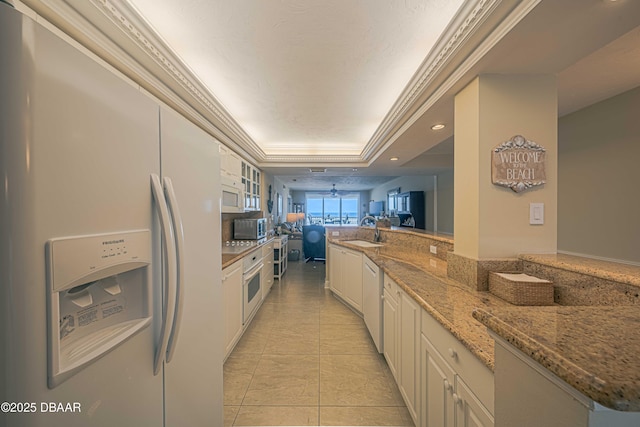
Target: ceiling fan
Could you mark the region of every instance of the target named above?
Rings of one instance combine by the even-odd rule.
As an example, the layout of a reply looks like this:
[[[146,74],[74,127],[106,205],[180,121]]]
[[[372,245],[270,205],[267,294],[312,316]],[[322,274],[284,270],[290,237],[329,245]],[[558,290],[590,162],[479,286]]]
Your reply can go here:
[[[324,194],[328,195],[332,197],[335,197],[347,194],[349,193],[348,191],[344,191],[336,189],[336,184],[333,184],[332,188]]]

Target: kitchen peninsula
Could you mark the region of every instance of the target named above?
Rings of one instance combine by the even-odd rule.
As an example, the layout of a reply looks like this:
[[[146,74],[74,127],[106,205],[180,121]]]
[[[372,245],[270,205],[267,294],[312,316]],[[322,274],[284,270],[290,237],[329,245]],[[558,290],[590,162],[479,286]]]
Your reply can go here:
[[[433,329],[440,326],[490,372],[490,391],[465,372],[462,362],[467,363],[464,352],[452,345],[443,347],[443,357],[469,386],[489,413],[487,418],[492,425],[513,425],[638,425],[640,418],[640,337],[640,314],[637,309],[639,289],[640,268],[615,264],[589,261],[581,258],[561,256],[521,256],[515,261],[521,270],[550,274],[550,269],[562,267],[561,273],[556,273],[555,280],[561,294],[552,307],[515,307],[486,291],[479,291],[449,278],[447,272],[447,253],[453,248],[453,240],[423,233],[381,229],[381,246],[368,248],[348,242],[355,240],[373,241],[373,229],[365,227],[327,227],[328,243],[361,252],[378,265],[400,290],[417,302],[422,311],[422,336],[435,342],[441,334],[431,336]],[[418,354],[422,381],[420,385],[422,408],[427,407],[426,394],[434,391],[426,384],[430,347],[423,345]],[[531,379],[531,385],[525,388],[517,377],[521,374]],[[557,402],[572,403],[563,407],[554,406],[544,395],[551,396]],[[516,377],[504,369],[518,369]],[[445,387],[454,388],[451,381],[445,379]],[[574,293],[563,290],[568,282]],[[541,412],[553,417],[552,423],[543,416]],[[561,419],[568,424],[552,424]],[[451,349],[456,357],[445,354]],[[436,255],[430,249],[437,244]],[[592,296],[580,299],[579,294]],[[330,269],[330,256],[326,263]]]

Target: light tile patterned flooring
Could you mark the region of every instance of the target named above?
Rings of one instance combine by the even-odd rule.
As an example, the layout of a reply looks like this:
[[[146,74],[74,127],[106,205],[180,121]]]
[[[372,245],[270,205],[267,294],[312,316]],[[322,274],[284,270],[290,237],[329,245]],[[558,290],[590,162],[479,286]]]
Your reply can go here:
[[[225,426],[234,426],[414,426],[383,355],[378,354],[362,319],[324,289],[325,266],[322,262],[289,262],[289,268],[279,284],[278,279],[249,327],[224,365],[224,394]]]

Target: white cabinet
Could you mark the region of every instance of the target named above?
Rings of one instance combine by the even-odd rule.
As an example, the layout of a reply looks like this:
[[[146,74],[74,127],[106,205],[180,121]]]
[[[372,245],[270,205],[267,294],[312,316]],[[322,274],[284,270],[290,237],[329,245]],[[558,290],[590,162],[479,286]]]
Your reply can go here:
[[[370,334],[378,351],[382,352],[383,348],[382,327],[382,305],[383,273],[377,265],[365,255],[363,255],[362,282],[363,280],[363,317]]]
[[[456,427],[490,427],[494,426],[494,418],[486,408],[460,376],[456,376],[455,392],[452,399],[456,409]]]
[[[330,245],[329,265],[330,283],[331,289],[347,303],[358,312],[362,312],[363,290],[362,253],[334,245]]]
[[[261,171],[254,166],[244,161],[241,161],[241,176],[245,197],[245,205],[244,203],[245,210],[261,210]]]
[[[455,373],[448,364],[444,362],[438,353],[423,334],[421,340],[422,402],[423,414],[421,426],[426,427],[454,427],[455,415],[453,400],[453,389],[455,382]]]
[[[390,278],[385,273],[384,278],[383,301],[383,353],[389,367],[397,383],[406,405],[415,423],[419,425],[420,413],[420,344],[421,310],[420,306]]]
[[[274,245],[273,241],[262,246],[262,257],[263,266],[261,274],[261,278],[262,296],[264,300],[271,289],[274,282],[274,273],[273,275],[274,267],[274,251],[273,249]]]
[[[342,280],[342,265],[341,261],[342,248],[335,245],[329,245],[329,257],[327,261],[329,273],[329,280],[330,288],[334,294],[344,298],[344,284]]]
[[[396,381],[398,381],[398,353],[399,349],[397,332],[399,323],[398,316],[398,291],[397,284],[390,279],[387,275],[384,275],[383,304],[383,353],[389,367]]]
[[[241,172],[241,157],[224,145],[220,144],[219,149],[221,160],[221,211],[224,213],[239,213],[244,212],[244,187],[242,183]]]
[[[232,179],[240,184],[242,176],[241,171],[242,158],[236,153],[227,147],[220,143],[219,149],[221,161],[221,175]]]
[[[362,261],[362,253],[345,249],[342,254],[340,261],[342,264],[342,280],[344,284],[344,299],[355,309],[359,312],[362,312],[363,290]]]
[[[274,240],[273,249],[273,278],[281,279],[287,269],[288,257],[287,259],[288,247],[288,239],[287,235],[282,235]]]
[[[423,411],[420,424],[423,427],[457,427],[478,426],[489,427],[494,426],[493,408],[494,404],[494,377],[492,372],[483,364],[462,344],[431,316],[422,309],[421,330],[420,366],[421,374],[421,399]]]
[[[410,413],[415,423],[419,423],[420,415],[419,395],[420,391],[420,368],[419,364],[420,346],[420,323],[421,309],[417,303],[407,293],[400,289],[398,301],[399,305],[399,317],[400,321],[398,330],[399,346],[398,364],[399,376],[398,386]]]
[[[224,317],[224,327],[225,359],[230,354],[243,332],[243,320],[242,305],[243,301],[242,278],[242,259],[222,270],[223,307]]]

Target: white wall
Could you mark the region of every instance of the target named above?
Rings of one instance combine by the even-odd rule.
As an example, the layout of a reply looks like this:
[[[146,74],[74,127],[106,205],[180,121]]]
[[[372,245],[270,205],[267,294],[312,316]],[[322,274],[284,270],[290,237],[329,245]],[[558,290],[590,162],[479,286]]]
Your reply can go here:
[[[640,87],[563,117],[559,121],[558,247],[559,251],[631,262],[640,263],[640,196],[638,166],[640,155]]]

